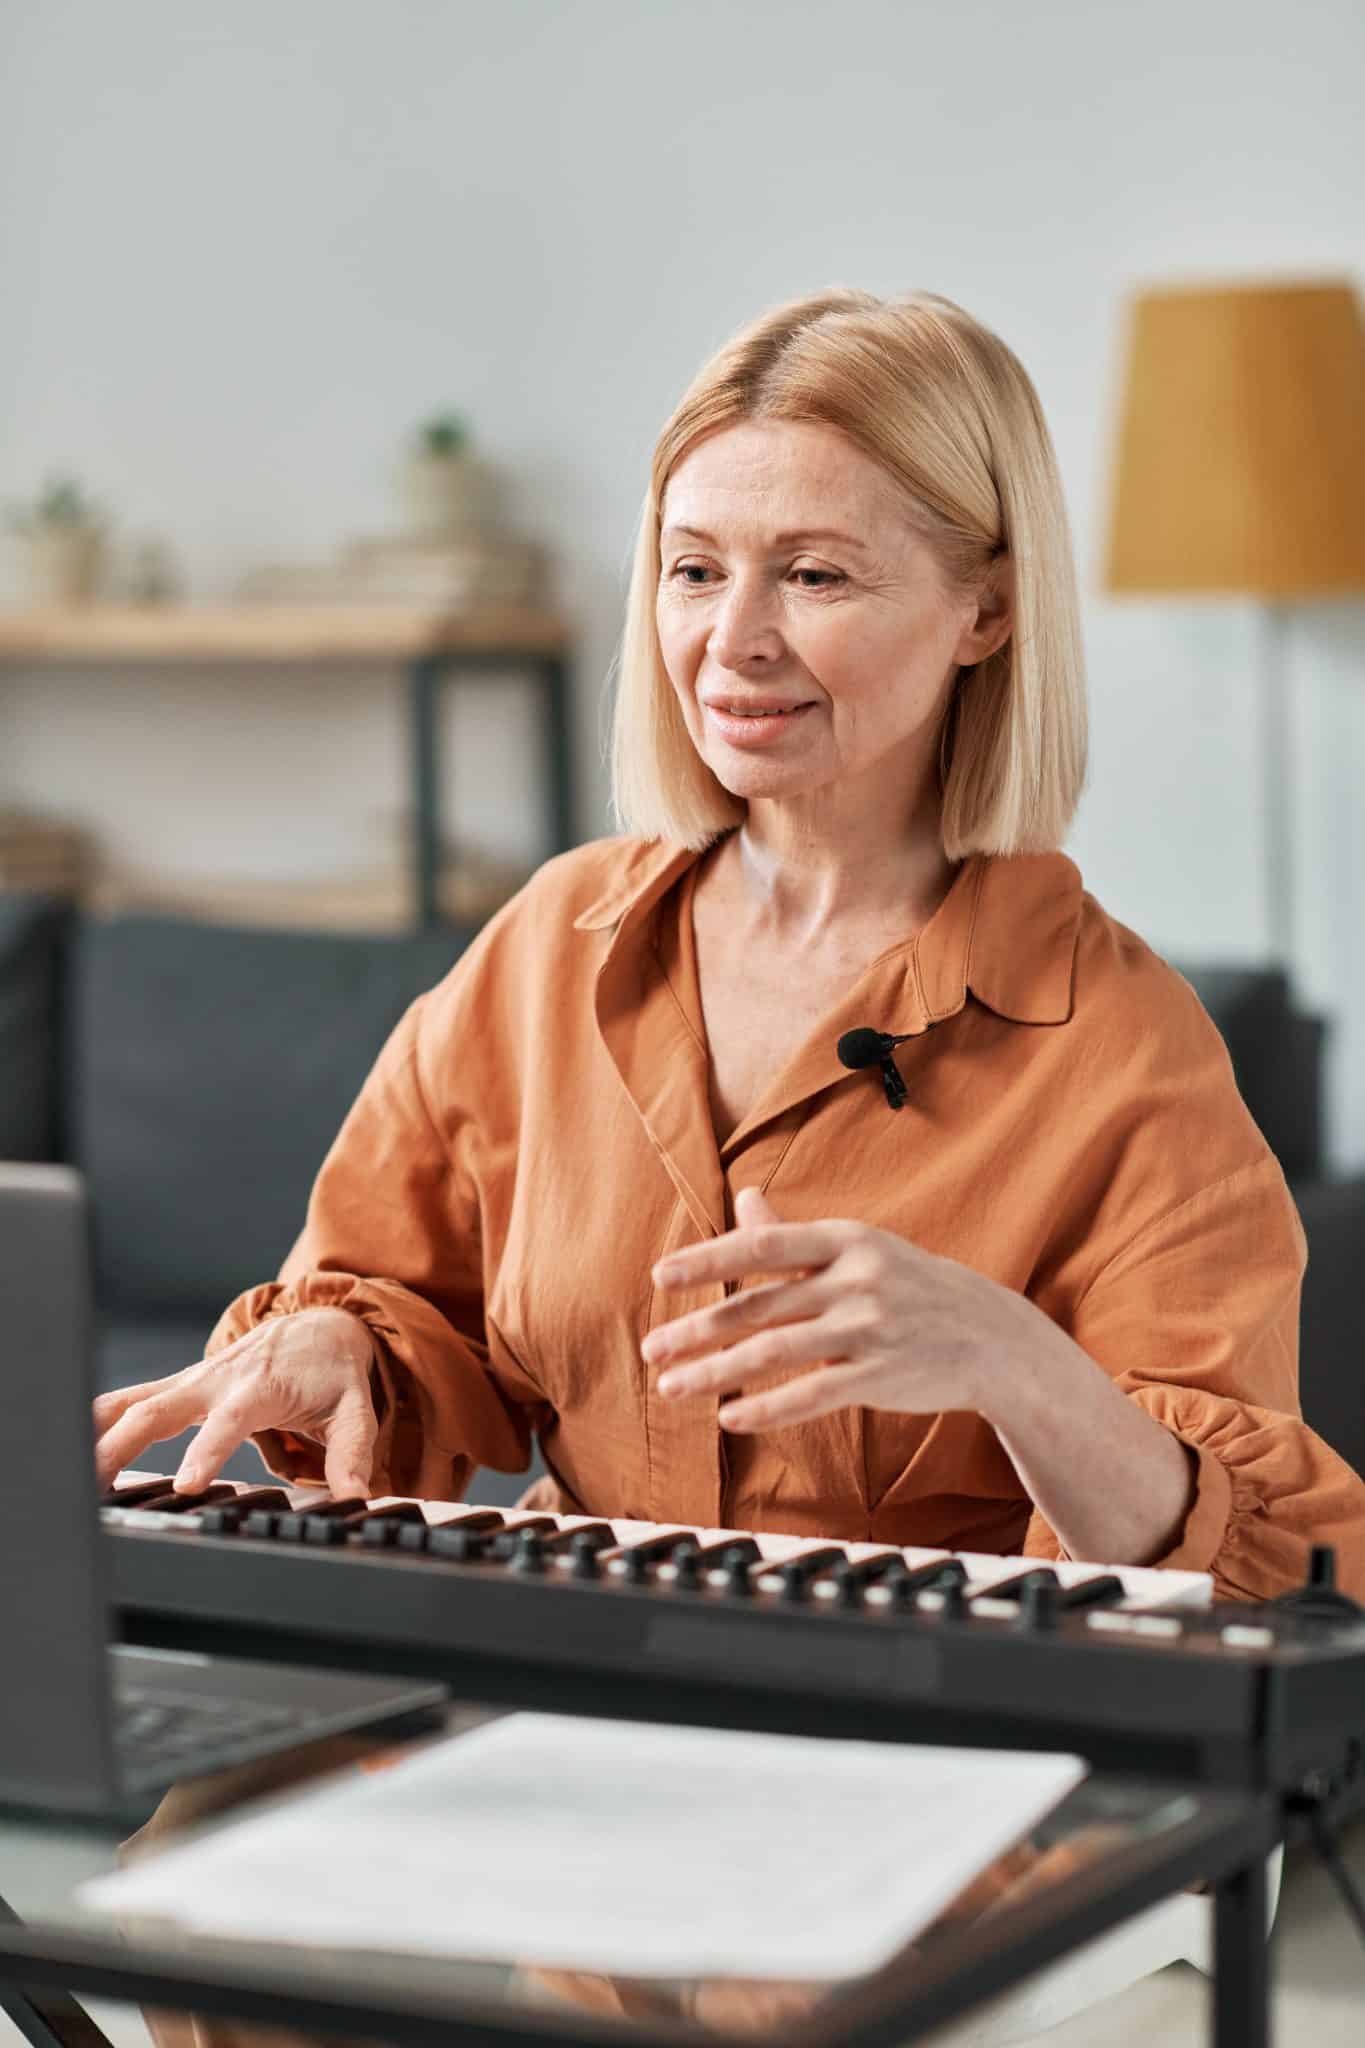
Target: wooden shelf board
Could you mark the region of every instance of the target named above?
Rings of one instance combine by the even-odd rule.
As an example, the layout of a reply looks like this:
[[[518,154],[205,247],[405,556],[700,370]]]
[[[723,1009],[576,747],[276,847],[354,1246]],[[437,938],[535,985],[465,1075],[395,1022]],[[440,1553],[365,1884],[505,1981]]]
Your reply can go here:
[[[413,606],[339,603],[331,606],[249,605],[104,605],[0,610],[0,661],[66,661],[119,662],[127,660],[295,661],[412,660],[429,653],[462,652],[539,656],[563,652],[568,640],[567,622],[552,613],[510,608],[451,614]]]

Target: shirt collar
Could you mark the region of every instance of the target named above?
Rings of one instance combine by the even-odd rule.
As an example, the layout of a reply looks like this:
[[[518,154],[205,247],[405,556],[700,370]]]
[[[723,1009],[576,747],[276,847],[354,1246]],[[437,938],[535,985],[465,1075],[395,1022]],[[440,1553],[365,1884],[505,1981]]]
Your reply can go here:
[[[1021,1023],[1054,1024],[1065,1022],[1072,1013],[1074,959],[1083,893],[1079,868],[1063,853],[973,856],[964,865],[943,903],[920,935],[916,951],[920,985],[927,1021],[936,1022],[963,1009],[967,992],[1001,1016]]]
[[[658,900],[670,883],[701,858],[700,853],[668,840],[637,841],[625,847],[622,865],[607,888],[574,919],[574,929],[599,930],[619,923],[630,910],[645,910]]]
[[[1072,1012],[1074,959],[1083,895],[1080,870],[1066,855],[1059,853],[971,856],[963,864],[947,894],[915,943],[915,969],[925,1026],[961,1011],[968,992],[1004,1018],[1024,1023],[1051,1024],[1066,1022]],[[598,930],[644,915],[701,855],[673,841],[637,841],[609,887],[574,919],[575,929]]]

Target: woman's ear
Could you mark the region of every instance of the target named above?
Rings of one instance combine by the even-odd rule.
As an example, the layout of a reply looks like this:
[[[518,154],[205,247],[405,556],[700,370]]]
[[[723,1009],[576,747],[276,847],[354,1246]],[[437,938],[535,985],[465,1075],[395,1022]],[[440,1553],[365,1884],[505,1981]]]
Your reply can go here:
[[[1013,567],[1011,558],[1003,553],[991,564],[978,595],[974,614],[965,626],[957,644],[954,657],[960,668],[975,665],[994,653],[1008,638],[1013,626]]]

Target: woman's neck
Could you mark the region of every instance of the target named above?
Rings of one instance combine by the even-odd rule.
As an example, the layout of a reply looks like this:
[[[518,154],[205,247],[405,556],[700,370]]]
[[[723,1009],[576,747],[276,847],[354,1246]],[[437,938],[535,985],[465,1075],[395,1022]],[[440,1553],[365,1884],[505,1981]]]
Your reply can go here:
[[[929,919],[950,887],[958,868],[944,855],[936,814],[928,829],[888,836],[866,830],[841,835],[837,842],[784,820],[779,824],[751,808],[748,820],[722,842],[717,857],[743,930],[775,940],[791,951],[818,946],[828,938],[859,932],[918,928]]]

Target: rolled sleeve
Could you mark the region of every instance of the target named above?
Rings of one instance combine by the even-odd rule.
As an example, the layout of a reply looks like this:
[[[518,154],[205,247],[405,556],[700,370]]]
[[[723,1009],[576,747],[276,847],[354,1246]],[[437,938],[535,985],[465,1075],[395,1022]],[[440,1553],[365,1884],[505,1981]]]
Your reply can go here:
[[[208,1342],[211,1355],[271,1318],[318,1308],[341,1309],[363,1322],[373,1346],[372,1387],[380,1426],[372,1485],[379,1490],[457,1500],[477,1465],[517,1472],[529,1462],[532,1415],[540,1391],[518,1377],[510,1362],[492,1365],[484,1321],[478,1202],[459,1165],[457,1137],[436,1128],[422,1094],[416,1058],[427,997],[411,1007],[387,1043],[328,1154],[314,1186],[303,1231],[276,1280],[243,1293],[225,1311]],[[276,1429],[253,1439],[273,1473],[301,1483],[322,1482],[323,1454],[317,1443]]]
[[[1156,1567],[1211,1573],[1227,1542],[1233,1509],[1233,1489],[1229,1470],[1204,1446],[1181,1437],[1192,1456],[1195,1494],[1175,1544],[1166,1554],[1152,1561]]]
[[[474,1470],[482,1465],[509,1472],[524,1469],[529,1460],[530,1426],[526,1411],[500,1394],[479,1347],[455,1331],[431,1305],[396,1283],[331,1271],[303,1272],[293,1284],[272,1283],[247,1291],[228,1307],[209,1339],[208,1356],[270,1319],[312,1309],[340,1308],[362,1321],[372,1342],[371,1392],[379,1425],[370,1490],[446,1500],[460,1500]],[[294,1484],[324,1484],[324,1451],[318,1443],[284,1430],[265,1430],[252,1437],[270,1472]]]
[[[1302,1227],[1277,1163],[1269,1154],[1191,1197],[1152,1225],[1105,1269],[1077,1307],[1070,1332],[1086,1353],[1111,1374],[1117,1387],[1191,1449],[1196,1467],[1193,1500],[1174,1543],[1153,1565],[1210,1572],[1220,1597],[1264,1600],[1303,1582],[1313,1544],[1331,1543],[1337,1550],[1339,1582],[1350,1592],[1365,1597],[1365,1483],[1300,1418],[1297,1387],[1298,1313],[1306,1250]],[[1060,1555],[1056,1534],[1035,1514],[1025,1542],[1029,1555]]]

